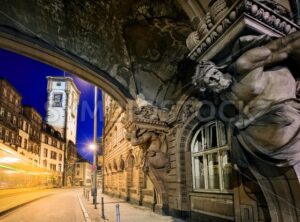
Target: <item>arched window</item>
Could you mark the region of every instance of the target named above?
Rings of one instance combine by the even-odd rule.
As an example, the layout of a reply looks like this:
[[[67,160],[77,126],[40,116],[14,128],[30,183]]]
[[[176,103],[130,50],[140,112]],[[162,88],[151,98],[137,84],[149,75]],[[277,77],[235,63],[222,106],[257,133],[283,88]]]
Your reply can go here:
[[[122,159],[121,158],[119,165],[119,170],[122,171],[124,170],[125,164],[124,160]]]
[[[194,191],[216,191],[225,192],[232,189],[231,180],[231,173],[232,169],[230,161],[230,153],[226,136],[226,130],[223,123],[219,121],[213,121],[201,126],[196,132],[192,140],[191,147],[192,166],[193,180],[193,187]]]

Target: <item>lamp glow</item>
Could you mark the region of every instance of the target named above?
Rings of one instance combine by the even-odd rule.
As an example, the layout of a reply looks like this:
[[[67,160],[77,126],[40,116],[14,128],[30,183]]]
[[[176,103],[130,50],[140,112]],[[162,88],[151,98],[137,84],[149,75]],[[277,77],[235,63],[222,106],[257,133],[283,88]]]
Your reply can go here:
[[[91,150],[95,150],[96,146],[94,144],[90,144],[89,147]]]

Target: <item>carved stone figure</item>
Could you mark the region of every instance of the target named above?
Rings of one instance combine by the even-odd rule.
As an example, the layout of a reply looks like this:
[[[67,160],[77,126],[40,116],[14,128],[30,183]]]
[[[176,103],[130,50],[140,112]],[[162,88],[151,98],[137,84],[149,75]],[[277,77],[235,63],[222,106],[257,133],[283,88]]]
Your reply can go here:
[[[300,50],[300,31],[284,37],[273,40],[265,36],[261,37],[251,36],[242,37],[234,48],[239,48],[237,54],[237,59],[231,63],[228,67],[218,67],[211,62],[203,62],[198,65],[196,72],[193,78],[194,84],[220,94],[221,98],[232,103],[240,113],[233,121],[235,128],[238,132],[236,136],[240,145],[249,153],[262,160],[277,166],[291,166],[300,161],[300,104],[296,97],[297,91],[297,85],[295,79],[288,67],[278,64],[291,56],[295,56],[299,58]],[[228,73],[224,74],[219,70],[225,68]],[[252,44],[253,48],[248,47]]]
[[[160,169],[166,167],[168,162],[167,153],[166,154],[167,148],[166,140],[165,136],[162,136],[155,132],[156,131],[151,131],[143,129],[137,129],[134,127],[127,135],[127,139],[130,140],[131,144],[134,146],[141,145],[142,148],[144,152],[144,169],[148,171],[149,165],[153,167],[155,169]]]
[[[293,197],[299,195],[300,189],[300,102],[297,97],[299,93],[299,84],[290,70],[296,67],[288,66],[292,56],[299,60],[300,50],[300,31],[287,36],[272,40],[266,36],[249,36],[241,37],[234,47],[229,65],[218,67],[211,62],[201,62],[198,66],[193,79],[194,84],[199,86],[202,90],[206,89],[217,93],[224,102],[233,104],[238,112],[234,113],[234,118],[228,119],[233,132],[232,141],[233,162],[236,170],[245,177],[245,172],[251,172],[264,194],[269,210],[272,221],[300,221],[297,211],[299,204]]]

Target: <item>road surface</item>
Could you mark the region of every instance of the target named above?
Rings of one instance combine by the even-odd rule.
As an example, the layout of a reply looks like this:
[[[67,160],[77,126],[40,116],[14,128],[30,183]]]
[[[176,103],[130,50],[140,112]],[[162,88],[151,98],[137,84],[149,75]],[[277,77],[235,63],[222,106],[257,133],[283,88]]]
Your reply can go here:
[[[83,215],[78,197],[79,192],[82,192],[82,189],[66,189],[61,192],[43,198],[35,201],[17,209],[8,213],[0,218],[0,222],[84,222],[85,220]]]

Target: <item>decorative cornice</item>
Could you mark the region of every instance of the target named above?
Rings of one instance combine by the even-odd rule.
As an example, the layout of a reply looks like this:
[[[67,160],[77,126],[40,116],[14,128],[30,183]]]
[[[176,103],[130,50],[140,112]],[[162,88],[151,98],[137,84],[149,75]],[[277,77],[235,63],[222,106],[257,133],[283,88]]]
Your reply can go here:
[[[243,1],[238,1],[233,4],[224,15],[209,31],[199,42],[192,50],[187,57],[196,61],[203,56],[205,52],[209,50],[221,37],[225,36],[225,32],[235,25],[236,21],[242,19],[244,20],[249,19],[274,33],[278,36],[283,36],[291,33],[296,31],[300,29],[298,26],[287,18],[277,13],[272,9],[261,3],[255,0],[247,0]]]
[[[140,127],[146,129],[153,129],[157,130],[166,131],[169,129],[168,125],[165,121],[161,121],[160,117],[159,116],[159,112],[157,108],[152,106],[144,106],[142,107],[132,107],[132,109],[127,110],[122,120],[123,125],[124,123],[124,128],[128,129],[129,128],[130,128],[132,124],[138,125]]]
[[[272,29],[276,32],[283,36],[294,32],[298,30],[300,26],[298,26],[287,18],[275,12],[270,8],[259,2],[254,0],[246,0],[245,3],[245,15],[251,17],[255,20],[260,23],[263,23],[264,26],[267,26]]]
[[[224,15],[209,31],[200,41],[196,47],[189,53],[188,57],[192,60],[196,60],[215,42],[219,39],[226,30],[229,27],[233,24],[242,13],[244,8],[244,2],[242,1],[238,1],[232,5],[228,11]]]

